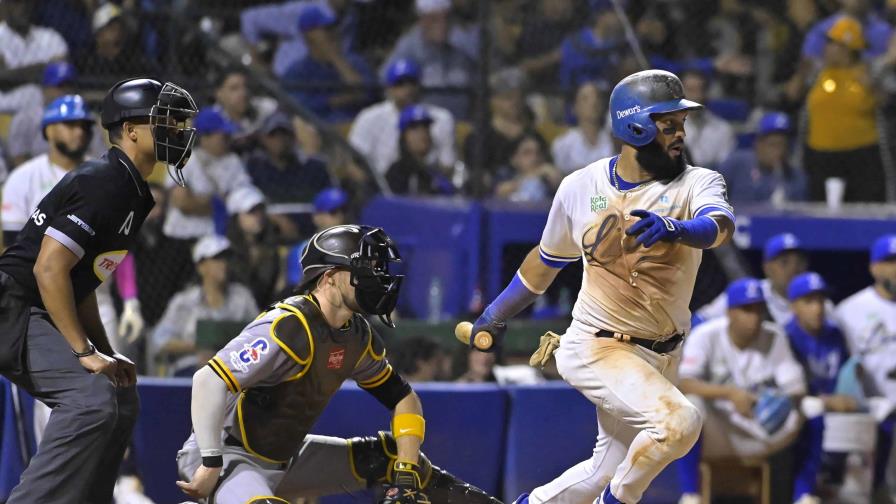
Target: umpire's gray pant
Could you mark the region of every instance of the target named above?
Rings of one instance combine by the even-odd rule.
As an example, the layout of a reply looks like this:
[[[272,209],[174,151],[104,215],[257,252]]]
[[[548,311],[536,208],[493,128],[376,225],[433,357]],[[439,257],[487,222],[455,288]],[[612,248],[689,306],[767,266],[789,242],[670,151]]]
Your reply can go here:
[[[7,374],[7,378],[51,408],[52,412],[37,453],[24,472],[20,482],[13,490],[6,504],[109,504],[113,502],[113,491],[122,458],[130,440],[139,409],[136,387],[117,389],[105,375],[88,373],[72,353],[69,345],[52,323],[46,310],[31,308],[25,345],[23,374]]]

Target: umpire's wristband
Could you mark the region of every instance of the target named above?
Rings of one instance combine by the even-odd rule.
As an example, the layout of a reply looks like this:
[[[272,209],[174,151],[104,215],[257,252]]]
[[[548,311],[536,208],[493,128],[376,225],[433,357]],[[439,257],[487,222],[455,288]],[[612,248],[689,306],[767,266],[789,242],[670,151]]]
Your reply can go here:
[[[97,353],[96,347],[90,342],[87,350],[83,352],[78,352],[72,349],[72,353],[78,358],[88,357]]]
[[[223,455],[217,455],[215,456],[202,456],[202,465],[208,468],[219,468],[223,466]]]

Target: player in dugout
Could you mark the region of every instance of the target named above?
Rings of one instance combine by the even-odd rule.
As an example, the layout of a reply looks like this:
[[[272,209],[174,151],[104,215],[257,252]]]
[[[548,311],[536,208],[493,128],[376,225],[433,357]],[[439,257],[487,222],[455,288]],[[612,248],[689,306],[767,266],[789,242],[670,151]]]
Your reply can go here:
[[[390,273],[390,265],[401,260],[396,245],[381,228],[341,224],[321,231],[311,238],[301,257],[303,276],[294,295],[272,305],[223,348],[193,377],[192,422],[194,431],[177,456],[181,488],[188,496],[216,504],[283,503],[299,497],[308,498],[353,491],[385,482],[386,488],[382,504],[465,503],[500,503],[495,499],[431,464],[420,451],[425,431],[421,402],[409,385],[389,364],[382,341],[363,315],[378,315],[385,324],[394,327],[390,315],[396,304],[403,276]],[[350,377],[394,413],[391,433],[381,432],[375,437],[345,439],[308,434],[312,426],[343,382]]]

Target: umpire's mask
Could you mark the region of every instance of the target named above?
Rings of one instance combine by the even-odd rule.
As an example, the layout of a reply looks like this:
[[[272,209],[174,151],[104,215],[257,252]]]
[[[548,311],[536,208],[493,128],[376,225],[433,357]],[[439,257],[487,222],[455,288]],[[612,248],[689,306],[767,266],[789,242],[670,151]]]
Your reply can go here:
[[[186,185],[181,171],[190,157],[192,148],[196,137],[196,131],[192,124],[193,118],[197,112],[197,107],[191,95],[184,89],[170,82],[166,82],[159,93],[157,103],[152,109],[150,115],[150,123],[152,127],[157,160],[166,164],[170,175],[182,188]]]

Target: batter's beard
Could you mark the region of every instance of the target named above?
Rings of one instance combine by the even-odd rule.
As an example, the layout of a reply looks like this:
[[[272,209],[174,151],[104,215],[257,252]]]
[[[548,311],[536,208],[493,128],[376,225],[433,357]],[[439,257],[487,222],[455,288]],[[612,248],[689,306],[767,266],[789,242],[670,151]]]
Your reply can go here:
[[[89,142],[85,142],[83,146],[77,149],[69,149],[64,143],[56,141],[58,142],[54,142],[54,146],[59,153],[71,160],[77,162],[82,162],[89,146]]]
[[[682,152],[676,157],[671,157],[658,142],[654,141],[647,145],[637,149],[636,156],[636,160],[640,166],[653,176],[653,178],[663,183],[667,183],[679,176],[686,169],[686,161],[682,144]]]

